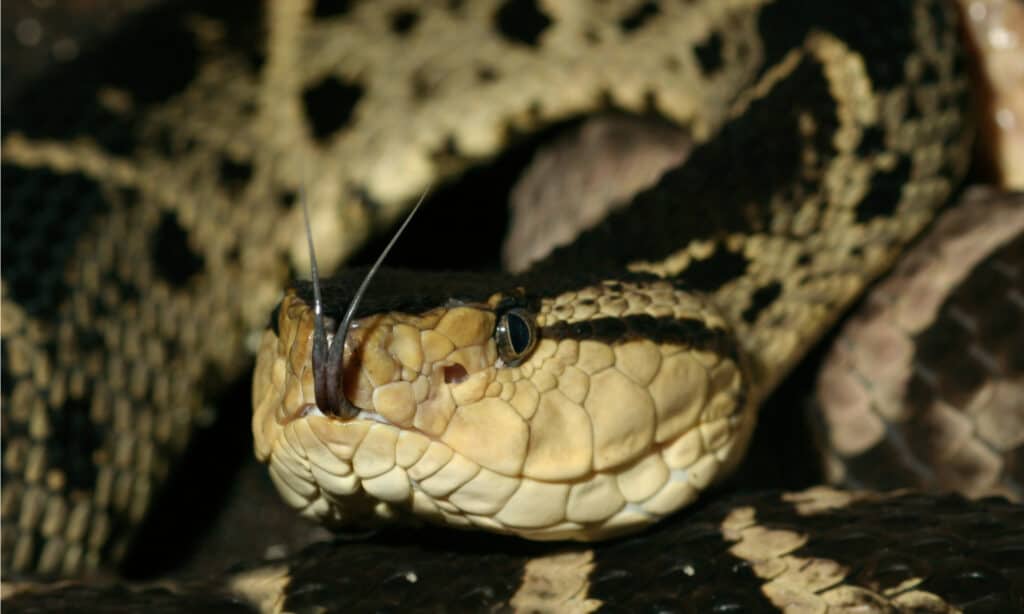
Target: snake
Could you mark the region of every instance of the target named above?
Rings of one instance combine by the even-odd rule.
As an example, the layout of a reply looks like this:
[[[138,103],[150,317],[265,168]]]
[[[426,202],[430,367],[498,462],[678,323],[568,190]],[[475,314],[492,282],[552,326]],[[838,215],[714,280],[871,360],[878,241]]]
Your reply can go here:
[[[729,538],[770,545],[781,533],[755,525],[761,499],[726,498],[708,508],[699,500],[741,462],[762,403],[842,313],[952,198],[970,160],[966,78],[951,7],[937,0],[890,3],[728,2],[579,4],[506,0],[431,4],[295,2],[235,7],[184,4],[157,8],[117,38],[20,100],[5,123],[3,140],[4,572],[72,575],[120,560],[196,429],[210,420],[227,382],[242,375],[257,354],[253,386],[254,449],[287,503],[328,524],[372,523],[408,515],[540,540],[598,540],[651,528],[636,541],[613,541],[609,547],[656,559],[657,539],[698,544],[708,527],[725,519]],[[426,187],[447,181],[551,126],[604,110],[659,117],[684,127],[697,144],[690,156],[574,240],[516,274],[380,270],[372,280],[335,365],[345,376],[326,385],[357,411],[320,407],[314,379],[315,300],[311,284],[295,283],[281,301],[283,282],[310,268],[299,194],[304,192],[321,267],[333,270],[376,230],[396,221]],[[806,507],[795,527],[813,532],[815,512],[826,524],[940,509],[936,498],[827,492],[770,499]],[[444,560],[471,569],[497,557],[506,568],[531,552],[524,577],[536,576],[557,594],[562,571],[593,568],[597,550],[574,547],[541,557],[517,544],[484,556],[451,550]],[[1009,503],[943,500],[969,537],[990,538],[973,520],[981,513],[1009,527],[1020,511]],[[325,323],[339,323],[365,272],[348,270],[323,283]],[[301,586],[275,566],[258,565],[230,575],[233,595],[254,593],[243,586]],[[324,573],[352,565],[322,550],[300,554],[299,567]],[[895,596],[906,604],[935,604],[941,584]],[[472,215],[434,242],[466,242]],[[793,603],[790,577],[772,592],[772,604]],[[996,603],[1016,603],[1014,589],[995,583]],[[677,567],[685,577],[708,572],[695,563]],[[821,510],[860,509],[837,519]],[[851,588],[833,598],[866,599]],[[225,591],[201,585],[214,602]],[[695,503],[695,517],[673,512]]]
[[[881,59],[850,55],[849,34],[797,34],[739,101],[739,116],[628,204],[512,279],[487,273],[429,275],[383,270],[376,274],[373,299],[356,297],[356,284],[344,274],[324,286],[321,303],[301,284],[283,300],[259,350],[253,384],[255,450],[286,500],[308,516],[336,523],[357,523],[362,516],[394,517],[404,509],[454,525],[475,526],[534,539],[603,539],[658,520],[691,502],[738,464],[753,431],[757,405],[866,283],[922,227],[964,166],[962,115],[955,102],[965,89],[952,78],[952,58],[927,57],[935,45],[919,44],[919,78],[899,94],[906,97],[902,113],[881,113],[893,101],[873,73],[887,70]],[[320,310],[335,334],[331,356],[315,356],[314,313]],[[732,168],[748,170],[728,194],[713,186]],[[919,133],[902,154],[890,135],[902,129]],[[844,15],[839,11],[815,26],[834,33]],[[352,332],[337,307],[343,304],[355,309]],[[771,159],[771,175],[756,170]],[[911,104],[922,117],[908,119]]]

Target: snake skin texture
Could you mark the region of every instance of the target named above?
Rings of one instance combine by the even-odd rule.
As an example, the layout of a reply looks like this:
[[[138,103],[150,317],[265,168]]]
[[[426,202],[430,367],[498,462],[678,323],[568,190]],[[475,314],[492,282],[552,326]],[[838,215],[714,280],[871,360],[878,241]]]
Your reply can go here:
[[[103,604],[146,605],[147,610],[306,612],[391,611],[642,612],[884,612],[1014,612],[1024,607],[1024,508],[994,498],[975,504],[957,496],[851,493],[820,488],[800,493],[764,493],[736,495],[697,511],[680,514],[652,532],[601,545],[548,548],[512,540],[470,539],[463,533],[433,530],[385,532],[368,541],[320,543],[284,560],[240,570],[218,578],[183,583],[174,588],[70,585],[54,590],[25,588],[3,602],[14,611],[46,611],[73,603],[97,604],[103,613]],[[926,524],[919,522],[923,514],[934,520]]]
[[[313,351],[314,307],[309,285],[299,284],[286,296],[262,342],[253,383],[255,449],[286,501],[306,515],[334,525],[358,525],[411,513],[437,522],[541,539],[601,539],[659,521],[729,475],[746,451],[759,405],[869,282],[884,270],[948,197],[965,164],[964,75],[957,66],[952,16],[939,4],[892,5],[875,19],[914,22],[911,34],[887,30],[877,42],[862,6],[832,7],[817,14],[784,2],[757,14],[765,29],[774,26],[759,75],[738,96],[721,129],[631,200],[516,277],[380,272],[372,306],[360,304],[343,360],[353,366],[333,382],[355,406],[350,416],[334,415],[319,395]],[[360,277],[348,272],[325,284],[325,311],[333,331]],[[522,355],[503,354],[497,329],[511,314],[539,340]],[[720,181],[741,168],[739,184]]]
[[[2,341],[3,468],[2,533],[4,607],[18,612],[60,609],[181,611],[313,611],[379,608],[438,610],[451,603],[520,611],[675,609],[685,611],[843,607],[1010,611],[1021,606],[1021,509],[994,499],[979,502],[911,495],[742,494],[701,503],[652,531],[606,545],[544,547],[450,532],[394,530],[365,541],[314,546],[273,563],[248,561],[226,573],[143,586],[104,583],[32,585],[11,580],[88,573],[122,560],[137,528],[191,443],[218,412],[249,409],[223,392],[250,367],[271,311],[287,279],[309,270],[297,193],[307,191],[321,266],[332,270],[370,236],[398,218],[425,185],[443,183],[514,144],[581,115],[610,110],[671,119],[701,145],[805,62],[827,65],[850,90],[813,89],[838,108],[834,115],[847,127],[865,119],[858,96],[891,90],[881,113],[897,162],[880,155],[877,168],[853,165],[854,183],[835,187],[850,197],[902,191],[895,221],[870,198],[853,213],[888,239],[853,247],[864,235],[835,235],[866,267],[844,282],[816,287],[834,303],[847,303],[931,217],[931,209],[950,194],[967,161],[967,137],[959,127],[966,90],[946,11],[936,2],[860,4],[846,22],[870,23],[878,36],[862,61],[827,36],[810,41],[794,60],[785,29],[809,27],[828,12],[815,3],[695,2],[686,7],[650,2],[604,3],[591,15],[574,3],[497,1],[410,6],[401,2],[171,3],[141,16],[112,40],[46,79],[3,110]],[[729,298],[745,344],[758,349],[754,397],[765,396],[826,325],[816,317],[813,332],[787,337],[785,322],[772,325],[772,274],[734,285],[736,244],[707,245],[699,220],[688,220],[691,245],[675,268],[701,263],[706,290]],[[754,143],[808,165],[807,151],[785,146],[802,127],[808,139],[820,125],[806,122],[763,133],[763,143],[734,131],[731,147]],[[742,198],[766,196],[779,178],[754,174],[736,182],[726,169],[702,185],[744,189]],[[915,36],[928,48],[894,74],[880,58],[902,54]],[[798,502],[821,498],[834,510],[809,517]],[[751,259],[778,246],[754,244]],[[868,130],[862,142],[877,147],[879,134]],[[883,183],[857,182],[879,170]],[[726,216],[724,228],[753,219]],[[904,8],[918,23],[909,35]]]
[[[968,193],[964,202],[941,217],[929,235],[909,252],[894,272],[870,294],[857,316],[845,326],[819,376],[818,393],[830,481],[851,487],[887,489],[903,485],[940,492],[954,490],[976,497],[999,495],[1019,502],[1024,494],[1024,353],[1024,196],[976,189]]]

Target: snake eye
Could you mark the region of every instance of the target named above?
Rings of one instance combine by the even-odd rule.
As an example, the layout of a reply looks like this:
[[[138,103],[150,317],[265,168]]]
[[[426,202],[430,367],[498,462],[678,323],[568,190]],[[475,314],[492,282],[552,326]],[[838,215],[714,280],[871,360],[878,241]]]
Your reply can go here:
[[[521,309],[512,309],[501,315],[495,329],[495,339],[500,357],[507,366],[518,366],[529,355],[536,343],[537,337],[533,318],[525,311]]]

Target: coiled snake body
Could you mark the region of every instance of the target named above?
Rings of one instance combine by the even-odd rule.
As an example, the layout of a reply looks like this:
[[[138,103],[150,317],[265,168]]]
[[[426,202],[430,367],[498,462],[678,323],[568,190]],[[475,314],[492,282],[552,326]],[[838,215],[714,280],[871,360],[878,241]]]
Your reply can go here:
[[[362,309],[347,361],[361,365],[345,372],[344,392],[360,412],[358,416],[333,415],[313,392],[311,294],[301,289],[285,299],[263,343],[254,380],[254,428],[257,456],[268,461],[274,482],[290,503],[321,519],[345,523],[367,514],[390,517],[403,508],[456,525],[480,527],[540,539],[601,538],[654,521],[686,504],[738,463],[754,426],[755,408],[836,315],[930,218],[964,168],[963,75],[956,75],[953,48],[935,44],[949,33],[934,14],[921,13],[912,32],[884,31],[876,59],[851,46],[876,21],[830,9],[811,25],[801,26],[799,9],[778,23],[761,70],[715,137],[633,200],[517,278],[447,274],[419,285],[407,276],[384,272],[374,288],[375,305]],[[326,290],[328,315],[351,302],[353,284],[341,278]],[[898,37],[908,56],[888,67]]]
[[[757,406],[847,306],[949,200],[967,165],[966,86],[951,9],[939,0],[902,2],[697,2],[685,7],[639,3],[541,6],[533,2],[459,3],[413,8],[400,3],[268,3],[263,21],[248,8],[175,7],[148,19],[144,42],[127,37],[84,65],[65,97],[22,105],[4,130],[4,176],[5,218],[4,269],[4,569],[69,574],[119,557],[220,382],[238,375],[258,346],[252,415],[256,450],[288,504],[330,523],[364,522],[413,513],[444,523],[542,539],[598,539],[636,530],[693,501],[739,462],[754,426]],[[344,380],[334,383],[361,412],[343,419],[316,408],[311,356],[311,292],[297,283],[274,312],[270,330],[260,332],[289,272],[308,268],[297,191],[307,188],[320,266],[333,269],[377,224],[393,220],[422,189],[498,152],[509,137],[604,109],[657,114],[686,126],[699,145],[685,163],[520,276],[453,273],[436,276],[384,270],[373,281],[346,347]],[[593,554],[571,549],[538,562],[556,597],[586,603],[574,571],[562,586],[558,570],[591,570]],[[283,603],[252,584],[281,587],[282,569],[256,566],[218,588],[272,608]],[[841,502],[900,506],[899,496],[819,494],[793,499],[813,513]],[[350,271],[327,284],[324,306],[335,323],[350,300],[358,274]],[[755,522],[749,505],[725,502],[707,512],[741,534]],[[140,41],[161,50],[135,70],[105,72]],[[696,537],[678,522],[663,534],[684,541]],[[783,584],[769,597],[774,604],[793,603]],[[954,501],[946,518],[971,513],[969,504]],[[550,607],[521,594],[515,608]],[[333,570],[319,551],[304,560]],[[69,122],[66,107],[90,109]],[[34,211],[36,194],[53,204]],[[912,605],[936,596],[913,594]]]

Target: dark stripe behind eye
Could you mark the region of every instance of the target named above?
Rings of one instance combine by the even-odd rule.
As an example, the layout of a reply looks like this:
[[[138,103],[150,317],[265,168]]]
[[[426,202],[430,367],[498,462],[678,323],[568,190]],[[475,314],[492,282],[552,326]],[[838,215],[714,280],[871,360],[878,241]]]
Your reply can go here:
[[[593,340],[614,344],[639,339],[647,339],[659,343],[675,343],[696,349],[710,351],[736,359],[737,351],[729,332],[724,329],[708,327],[703,321],[689,318],[657,317],[644,314],[638,314],[612,318],[598,318],[571,323],[560,321],[541,328],[540,333],[541,338],[559,339]]]

